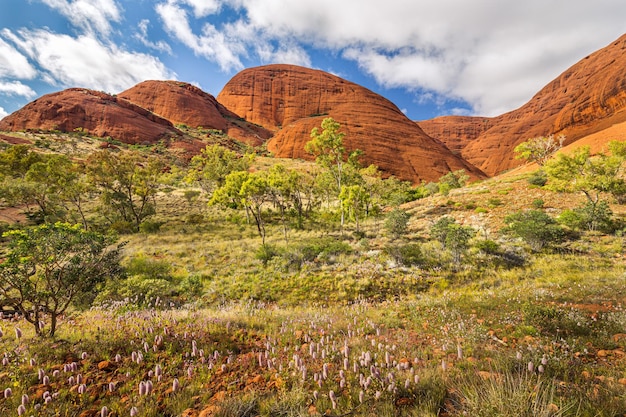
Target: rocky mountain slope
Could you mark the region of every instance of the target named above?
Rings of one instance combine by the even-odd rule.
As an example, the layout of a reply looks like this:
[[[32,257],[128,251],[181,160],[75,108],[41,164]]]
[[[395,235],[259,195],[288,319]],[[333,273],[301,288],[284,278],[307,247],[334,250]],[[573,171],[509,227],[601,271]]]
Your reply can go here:
[[[617,124],[626,121],[626,34],[608,46],[586,57],[564,72],[535,95],[530,101],[520,108],[500,116],[488,119],[474,118],[443,117],[418,123],[425,132],[447,144],[452,148],[460,151],[464,158],[490,175],[495,175],[516,166],[522,162],[515,160],[513,150],[517,144],[533,137],[555,134],[566,134],[568,144]],[[479,126],[485,130],[480,130],[475,126]]]
[[[117,95],[120,97],[136,104],[168,120],[175,125],[183,124],[193,128],[202,127],[206,129],[220,130],[232,137],[253,146],[257,146],[261,144],[271,136],[271,132],[258,126],[245,122],[237,115],[229,111],[212,96],[199,88],[187,83],[176,81],[145,81]]]
[[[451,171],[464,169],[474,178],[480,178],[484,176],[481,172],[453,153],[442,143],[428,136],[413,122],[406,117],[393,103],[365,88],[325,72],[291,65],[270,65],[244,70],[231,79],[216,98],[230,110],[249,121],[263,126],[275,132],[268,144],[268,149],[278,157],[312,159],[304,150],[304,144],[309,141],[312,128],[319,127],[324,117],[331,117],[341,124],[341,130],[346,134],[344,142],[348,149],[359,149],[364,152],[363,163],[376,164],[382,171],[413,182],[432,181]]]
[[[150,112],[135,104],[108,94],[86,89],[73,88],[45,95],[28,104],[23,108],[0,120],[0,130],[7,131],[35,130],[71,132],[79,130],[100,137],[110,137],[131,144],[152,144],[164,140],[177,140],[182,139],[183,134],[173,126],[171,122]]]

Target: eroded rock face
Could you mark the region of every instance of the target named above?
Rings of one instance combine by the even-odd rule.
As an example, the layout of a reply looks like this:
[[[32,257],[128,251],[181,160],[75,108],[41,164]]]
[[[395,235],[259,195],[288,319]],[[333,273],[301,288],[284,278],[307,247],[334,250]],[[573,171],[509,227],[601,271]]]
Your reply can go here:
[[[254,123],[275,131],[274,135],[268,143],[268,149],[278,157],[312,159],[304,150],[305,143],[309,141],[312,128],[319,127],[324,117],[331,117],[341,124],[341,131],[346,134],[344,144],[348,150],[360,149],[365,153],[362,162],[366,165],[375,164],[384,172],[415,183],[422,181],[434,181],[450,171],[465,169],[474,179],[485,176],[480,171],[453,153],[441,142],[430,137],[416,124],[410,120],[390,101],[361,86],[324,72],[291,65],[269,65],[245,70],[231,79],[217,97],[218,101],[231,111]]]
[[[199,88],[188,83],[177,81],[144,81],[118,95],[168,120],[175,125],[183,124],[193,128],[203,127],[201,128],[220,130],[232,137],[254,146],[260,145],[271,136],[271,132],[242,120],[239,116],[228,110],[212,96]]]
[[[513,149],[520,143],[532,137],[565,134],[569,144],[579,139],[608,128],[613,125],[626,121],[626,34],[613,43],[583,59],[567,70],[536,94],[530,101],[520,108],[500,116],[490,119],[489,127],[475,138],[473,131],[467,131],[467,120],[453,117],[446,117],[417,123],[427,132],[446,143],[467,143],[461,149],[461,155],[489,175],[495,175],[523,163],[515,159]]]
[[[0,121],[0,130],[9,131],[32,130],[56,130],[64,132],[73,132],[80,129],[92,135],[102,137],[109,137],[131,144],[152,144],[162,141],[180,140],[183,135],[168,121],[152,113],[145,109],[127,101],[104,93],[86,89],[73,88],[42,96]]]
[[[458,116],[443,116],[432,119],[418,122],[418,124],[427,135],[440,140],[452,151],[457,154],[461,153],[462,149],[494,125],[492,118],[486,117]]]

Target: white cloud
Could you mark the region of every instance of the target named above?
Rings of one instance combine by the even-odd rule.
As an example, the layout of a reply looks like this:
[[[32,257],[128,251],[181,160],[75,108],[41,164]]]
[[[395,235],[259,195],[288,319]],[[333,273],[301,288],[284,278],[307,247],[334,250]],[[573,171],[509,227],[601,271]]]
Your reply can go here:
[[[110,92],[118,92],[147,79],[174,79],[176,75],[169,70],[156,58],[147,54],[127,51],[113,44],[105,44],[90,35],[83,35],[76,38],[62,34],[57,34],[44,30],[21,30],[16,34],[5,29],[2,34],[11,38],[41,69],[44,74],[42,78],[47,82],[68,87],[83,87]]]
[[[221,4],[220,0],[182,0],[182,2],[192,7],[196,18],[204,17],[209,15],[214,14],[220,10]]]
[[[117,22],[121,21],[121,12],[115,0],[39,0],[56,10],[72,22],[73,25],[82,29],[89,34],[93,34],[97,33],[101,35],[108,36],[112,29],[110,21]]]
[[[171,0],[167,3],[161,3],[156,6],[156,10],[163,21],[167,32],[179,41],[188,47],[197,55],[218,63],[221,69],[225,71],[242,69],[243,65],[239,57],[246,54],[246,50],[244,44],[238,39],[229,38],[226,33],[218,30],[212,25],[208,23],[203,25],[201,34],[195,34],[192,29],[189,22],[186,10],[178,3],[174,0]]]
[[[20,79],[31,79],[35,77],[37,73],[34,67],[29,63],[27,58],[16,49],[1,38],[0,39],[0,77],[14,77]]]
[[[165,41],[161,40],[154,42],[149,40],[148,31],[148,26],[151,22],[147,19],[144,19],[139,22],[138,26],[139,32],[135,34],[135,38],[139,40],[143,45],[151,49],[155,50],[169,54],[172,54],[172,50],[170,46]]]
[[[35,91],[30,87],[18,81],[8,82],[4,82],[0,79],[0,94],[4,95],[15,96],[20,96],[28,98],[32,98],[37,95]]]
[[[0,107],[0,120],[8,115],[8,114],[5,110],[4,108]]]

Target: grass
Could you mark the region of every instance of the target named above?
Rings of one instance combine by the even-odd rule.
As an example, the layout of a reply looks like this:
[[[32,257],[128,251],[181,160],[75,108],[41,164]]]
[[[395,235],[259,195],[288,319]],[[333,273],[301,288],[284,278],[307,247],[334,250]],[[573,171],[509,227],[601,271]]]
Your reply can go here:
[[[186,187],[158,195],[158,213],[142,233],[123,236],[127,269],[133,275],[125,284],[144,281],[155,294],[140,305],[125,297],[106,301],[88,311],[72,311],[63,317],[55,340],[36,339],[32,326],[15,317],[1,322],[0,355],[0,390],[10,388],[13,394],[0,400],[0,415],[15,415],[25,393],[29,398],[25,415],[58,416],[101,415],[104,406],[115,416],[129,416],[134,406],[141,416],[196,416],[203,412],[216,416],[464,416],[614,416],[626,414],[626,283],[623,236],[590,234],[550,252],[530,255],[522,243],[503,239],[498,233],[505,213],[530,207],[539,198],[548,211],[579,206],[581,196],[562,196],[527,184],[526,177],[492,180],[404,205],[412,214],[408,234],[394,240],[384,235],[383,217],[365,220],[358,235],[349,224],[342,234],[326,220],[308,219],[303,230],[290,226],[286,239],[277,219],[269,223],[266,248],[243,213],[207,207],[203,195],[191,203],[185,196]],[[438,242],[430,241],[429,228],[443,214],[478,230],[477,240],[488,242],[467,252],[456,266]],[[149,380],[154,388],[145,396],[138,389]],[[70,146],[72,137],[55,141],[50,146]],[[269,166],[274,160],[259,157],[257,166]],[[311,167],[302,161],[292,161],[293,166]],[[622,216],[624,207],[616,206],[613,211]]]

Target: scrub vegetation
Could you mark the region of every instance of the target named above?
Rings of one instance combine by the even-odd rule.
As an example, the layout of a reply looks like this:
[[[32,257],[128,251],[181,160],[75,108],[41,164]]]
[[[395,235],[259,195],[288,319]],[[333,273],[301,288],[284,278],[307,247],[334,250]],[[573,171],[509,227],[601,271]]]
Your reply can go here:
[[[586,147],[564,156],[552,138],[536,138],[519,148],[520,157],[540,163],[538,171],[513,173],[471,184],[463,171],[452,172],[433,183],[409,184],[360,164],[361,152],[343,148],[341,126],[327,118],[306,146],[317,162],[279,160],[216,133],[196,132],[208,142],[205,150],[188,162],[161,146],[100,145],[99,139],[71,134],[21,133],[33,145],[4,145],[0,151],[0,299],[4,318],[0,323],[0,415],[51,416],[612,416],[626,415],[626,277],[624,269],[625,145],[613,142],[604,154],[591,155]]]

